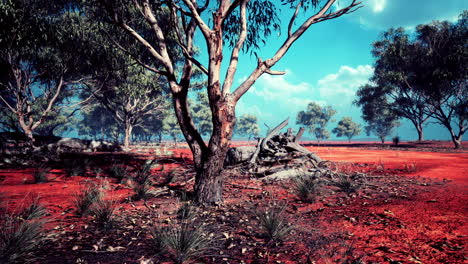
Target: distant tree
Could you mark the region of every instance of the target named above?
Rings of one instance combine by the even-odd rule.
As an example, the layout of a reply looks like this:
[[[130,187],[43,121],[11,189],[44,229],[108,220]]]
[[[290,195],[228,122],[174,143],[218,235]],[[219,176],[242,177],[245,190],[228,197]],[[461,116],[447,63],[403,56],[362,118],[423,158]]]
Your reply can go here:
[[[260,129],[257,123],[257,119],[256,115],[244,114],[236,121],[234,134],[235,133],[242,136],[247,136],[248,140],[249,140],[253,137],[258,137],[259,135]]]
[[[170,136],[174,141],[174,144],[177,145],[177,139],[181,137],[182,135],[181,131],[176,118],[174,114],[172,112],[170,115],[169,113],[163,121],[163,128],[164,134],[166,134]]]
[[[94,98],[106,108],[112,115],[115,120],[122,126],[124,133],[124,147],[129,148],[130,142],[132,137],[133,127],[142,126],[144,121],[145,116],[160,114],[162,115],[163,109],[167,108],[166,99],[163,95],[163,91],[155,75],[140,67],[129,65],[124,63],[119,65],[112,73],[111,77],[104,78],[96,84],[87,85]]]
[[[309,132],[314,134],[318,142],[329,138],[330,134],[326,127],[329,122],[333,116],[336,112],[331,106],[322,107],[316,103],[312,102],[308,104],[306,111],[300,111],[297,116],[296,123],[306,126],[308,128]]]
[[[0,106],[15,116],[19,126],[33,144],[34,140],[33,133],[46,121],[48,116],[55,112],[58,116],[66,103],[66,98],[72,97],[78,85],[89,70],[89,64],[81,55],[87,53],[86,41],[82,41],[82,36],[77,25],[81,17],[76,13],[63,13],[58,11],[60,7],[55,3],[47,1],[3,1],[0,6]]]
[[[346,136],[347,137],[349,142],[351,142],[352,137],[353,137],[360,134],[361,132],[361,125],[357,123],[353,122],[351,117],[343,117],[338,123],[337,127],[335,127],[332,131],[338,137]]]
[[[111,140],[118,143],[119,138],[122,133],[122,131],[118,124],[109,111],[100,104],[93,104],[81,109],[80,114],[82,118],[77,125],[78,135],[83,136],[90,137],[95,140],[99,140],[103,141],[107,140]]]
[[[360,87],[356,94],[357,98],[354,102],[356,105],[361,107],[362,117],[368,125],[365,128],[368,137],[371,133],[377,136],[381,140],[382,144],[385,142],[385,138],[390,135],[395,127],[399,126],[398,117],[392,109],[390,104],[387,100],[387,98],[381,89],[376,89],[373,85],[367,84]]]
[[[197,95],[196,100],[193,104],[192,111],[193,120],[199,132],[202,136],[209,135],[212,133],[213,126],[211,116],[211,111],[209,106],[209,102],[207,94],[200,91]]]
[[[415,126],[418,132],[418,139],[423,140],[422,124],[430,117],[436,119],[438,123],[446,127],[456,148],[460,148],[462,144],[462,137],[468,128],[468,68],[464,66],[468,64],[468,11],[464,11],[457,22],[453,23],[445,21],[441,22],[437,21],[417,26],[412,38],[402,29],[391,29],[383,34],[383,39],[374,43],[373,55],[377,58],[374,77],[370,80],[375,84],[374,88],[386,94],[391,107],[398,116],[409,119]]]

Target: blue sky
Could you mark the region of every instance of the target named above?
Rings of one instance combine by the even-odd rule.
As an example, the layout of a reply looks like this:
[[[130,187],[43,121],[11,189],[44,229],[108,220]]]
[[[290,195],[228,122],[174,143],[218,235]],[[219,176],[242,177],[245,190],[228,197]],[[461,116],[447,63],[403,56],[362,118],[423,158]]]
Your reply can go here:
[[[273,69],[284,70],[288,73],[282,76],[263,75],[240,101],[236,109],[238,116],[246,113],[255,114],[259,119],[259,124],[264,134],[266,128],[263,123],[273,126],[290,116],[290,124],[294,125],[297,112],[306,108],[308,102],[314,101],[324,105],[330,105],[336,109],[335,121],[328,128],[333,128],[338,120],[345,116],[350,116],[356,121],[362,123],[360,109],[352,105],[355,92],[359,86],[365,84],[373,71],[373,59],[370,53],[372,42],[376,41],[381,33],[391,27],[404,27],[410,30],[417,25],[435,20],[445,20],[456,21],[459,15],[464,9],[468,9],[468,0],[363,0],[364,7],[351,14],[332,20],[313,25],[292,47],[285,56]],[[236,81],[238,85],[256,67],[256,58],[243,54],[240,58]],[[285,39],[284,31],[280,36],[271,37],[258,53],[261,58],[266,59],[272,55]],[[446,129],[434,124],[429,124],[425,129],[425,139],[450,139]],[[410,123],[403,121],[401,126],[395,131],[402,139],[414,140],[418,137]],[[281,15],[283,21],[282,30],[286,29],[290,12],[285,10]],[[337,7],[345,5],[348,0],[339,0]],[[357,138],[367,138],[364,134]],[[224,58],[230,58],[227,53]]]

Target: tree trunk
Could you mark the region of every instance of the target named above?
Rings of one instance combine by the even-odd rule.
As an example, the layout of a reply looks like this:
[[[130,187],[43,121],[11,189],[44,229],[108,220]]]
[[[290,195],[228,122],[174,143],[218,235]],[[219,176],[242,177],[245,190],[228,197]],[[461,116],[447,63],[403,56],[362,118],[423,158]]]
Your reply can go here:
[[[124,146],[127,150],[130,146],[130,144],[132,133],[133,127],[129,122],[125,122],[125,131],[124,142]]]
[[[457,136],[454,134],[452,134],[452,142],[454,143],[455,149],[461,149],[462,147],[462,137],[461,135]]]
[[[418,135],[418,142],[420,142],[424,140],[424,135],[422,125],[420,125],[416,126],[416,127]]]
[[[385,142],[385,138],[383,137],[379,138],[381,139],[381,143],[384,144]]]
[[[222,171],[225,158],[230,146],[230,141],[232,137],[235,117],[235,106],[234,102],[219,102],[212,106],[212,111],[217,114],[213,115],[213,132],[206,152],[202,153],[202,163],[196,174],[195,183],[195,188],[196,202],[200,204],[214,204],[222,202],[223,179]]]

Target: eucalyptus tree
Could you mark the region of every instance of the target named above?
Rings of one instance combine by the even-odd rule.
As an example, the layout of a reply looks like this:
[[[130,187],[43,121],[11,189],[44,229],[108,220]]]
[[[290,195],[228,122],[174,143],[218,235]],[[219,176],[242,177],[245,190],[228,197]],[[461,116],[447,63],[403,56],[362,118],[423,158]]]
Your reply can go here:
[[[177,147],[177,141],[182,135],[176,116],[173,114],[167,114],[163,121],[163,132],[168,135],[174,140],[174,143]]]
[[[356,94],[357,98],[353,103],[361,107],[362,117],[368,125],[365,128],[368,137],[371,133],[375,135],[381,140],[382,144],[384,143],[387,136],[391,135],[393,131],[399,124],[399,118],[392,109],[391,104],[387,100],[386,94],[380,89],[376,89],[373,85],[367,84],[359,88]]]
[[[94,1],[84,0],[87,12],[97,21],[110,21],[133,39],[136,44],[143,48],[144,52],[132,55],[142,66],[164,76],[170,89],[174,109],[181,130],[192,152],[196,171],[195,186],[196,201],[200,203],[214,203],[222,201],[223,178],[221,170],[232,137],[235,120],[235,107],[240,98],[249,90],[257,79],[264,74],[285,74],[272,69],[278,61],[282,59],[292,45],[314,24],[333,19],[352,12],[360,7],[360,1],[350,0],[342,9],[334,6],[335,0],[284,0],[280,1],[262,0],[222,0],[216,1],[174,0],[156,1],[144,0],[126,1],[100,0],[97,6]],[[239,56],[242,51],[254,53],[255,48],[274,32],[279,32],[279,11],[291,7],[294,11],[290,19],[287,31],[284,35],[284,42],[277,49],[272,57],[265,59],[258,57],[257,64],[245,80],[236,87],[233,87],[239,61]],[[213,130],[207,145],[194,124],[187,100],[195,67],[207,75],[206,91],[209,100]],[[195,32],[201,32],[201,44],[205,45],[207,62],[199,60],[194,54]],[[172,36],[178,46],[178,52],[185,59],[178,63],[172,58],[169,47]],[[225,57],[227,67],[222,78],[221,67]],[[131,47],[121,45],[124,50],[131,51]],[[296,18],[305,18],[300,23]]]
[[[88,85],[94,98],[100,102],[112,115],[115,120],[123,127],[124,135],[124,147],[128,149],[131,141],[133,128],[143,126],[145,117],[152,115],[162,114],[163,110],[167,107],[166,100],[163,96],[164,91],[159,82],[156,75],[149,73],[146,69],[132,65],[128,65],[122,64],[118,69],[114,69],[112,76],[104,79],[98,84],[94,84]]]
[[[112,116],[112,113],[100,104],[94,103],[96,104],[89,104],[85,107],[82,107],[80,113],[82,119],[78,121],[76,125],[77,131],[80,136],[90,137],[95,140],[102,140],[100,141],[111,140],[117,143],[122,133],[122,129],[121,128]]]
[[[250,140],[252,136],[253,137],[258,137],[259,135],[260,129],[257,123],[258,121],[256,116],[254,115],[249,114],[245,114],[238,118],[238,119],[235,124],[235,126],[234,133],[235,133],[242,136],[247,136],[248,140]]]
[[[87,49],[83,44],[79,22],[81,16],[72,12],[59,12],[60,5],[43,1],[10,1],[0,2],[0,106],[10,112],[18,122],[19,126],[32,143],[34,139],[33,134],[47,119],[52,113],[59,115],[67,103],[66,99],[72,96],[89,69],[89,64],[79,56],[71,53],[87,54]]]
[[[336,111],[330,106],[323,107],[318,104],[314,102],[308,104],[306,111],[300,111],[297,116],[296,123],[303,125],[307,127],[310,133],[314,134],[318,142],[329,138],[330,134],[326,127],[331,120],[334,114],[335,116]]]
[[[372,55],[376,58],[375,67],[375,71],[370,80],[377,85],[371,86],[375,89],[380,89],[385,93],[394,113],[400,117],[410,120],[414,126],[418,134],[418,141],[424,140],[423,127],[424,123],[433,115],[433,109],[426,101],[426,97],[423,90],[429,85],[426,80],[422,80],[418,76],[417,68],[419,67],[420,61],[417,57],[417,51],[415,43],[411,39],[409,33],[408,35],[403,28],[390,29],[382,34],[382,39],[373,43]]]
[[[357,123],[353,122],[351,117],[344,117],[338,122],[337,127],[336,127],[331,131],[336,134],[337,137],[341,137],[344,136],[348,138],[348,142],[351,142],[351,139],[355,136],[360,134],[361,132],[361,125]]]
[[[427,85],[420,87],[426,99],[425,103],[429,106],[429,110],[433,118],[447,129],[456,148],[462,148],[462,138],[468,127],[468,68],[465,66],[468,65],[468,11],[464,11],[457,22],[453,23],[445,21],[441,22],[435,21],[429,24],[419,25],[416,29],[416,36],[415,43],[417,51],[409,59],[416,59],[420,62],[415,67],[415,73],[420,82],[425,82]]]

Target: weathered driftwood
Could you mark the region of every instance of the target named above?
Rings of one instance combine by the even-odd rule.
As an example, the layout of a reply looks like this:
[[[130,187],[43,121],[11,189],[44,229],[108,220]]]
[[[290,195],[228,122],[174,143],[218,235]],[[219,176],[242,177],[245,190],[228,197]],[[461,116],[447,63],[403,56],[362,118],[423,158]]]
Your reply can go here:
[[[257,177],[266,177],[269,179],[284,179],[297,176],[313,169],[317,169],[317,166],[322,160],[315,154],[299,144],[299,141],[305,131],[302,127],[295,136],[290,128],[284,133],[279,132],[286,127],[288,123],[288,118],[271,130],[266,137],[258,140],[257,145],[248,147],[244,146],[231,148],[228,152],[224,165],[246,164],[249,168],[250,173]]]

